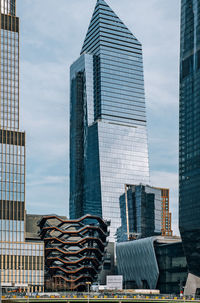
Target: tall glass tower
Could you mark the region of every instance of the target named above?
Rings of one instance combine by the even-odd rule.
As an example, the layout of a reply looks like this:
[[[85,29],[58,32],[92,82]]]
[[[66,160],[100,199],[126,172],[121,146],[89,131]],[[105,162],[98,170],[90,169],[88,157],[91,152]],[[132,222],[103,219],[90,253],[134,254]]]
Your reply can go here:
[[[179,178],[180,182],[179,191],[179,223],[181,235],[190,273],[200,277],[200,190],[200,0],[182,0],[181,5],[181,40],[180,63],[180,134],[179,167]]]
[[[28,285],[37,286],[37,289],[43,290],[43,266],[43,244],[25,243],[25,147],[25,133],[19,130],[19,19],[16,15],[16,0],[1,0],[0,5],[0,22],[1,26],[0,37],[0,46],[1,50],[0,63],[0,93],[1,91],[0,100],[0,251],[1,273],[1,287],[19,287],[27,289]]]
[[[114,241],[117,228],[121,226],[120,209],[120,197],[124,192],[126,184],[149,184],[149,173],[145,103],[143,69],[142,48],[141,44],[112,10],[104,0],[98,0],[86,36],[81,52],[81,56],[71,67],[70,77],[71,81],[70,112],[70,218],[76,218],[88,213],[101,216],[105,219],[111,220],[110,235],[110,240]]]

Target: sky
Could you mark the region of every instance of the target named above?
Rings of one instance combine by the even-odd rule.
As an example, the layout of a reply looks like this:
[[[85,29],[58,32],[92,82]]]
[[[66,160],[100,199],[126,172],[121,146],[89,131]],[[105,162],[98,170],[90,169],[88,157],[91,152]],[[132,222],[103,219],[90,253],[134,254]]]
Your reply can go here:
[[[55,213],[68,216],[69,196],[69,67],[79,56],[80,52],[95,5],[96,0],[17,0],[17,14],[20,18],[20,129],[26,131],[26,204],[27,212],[40,214]],[[173,219],[173,227],[175,234],[178,234],[178,113],[179,91],[179,64],[180,0],[107,0],[107,2],[115,12],[143,45],[145,87],[147,115],[151,185],[170,188],[170,202]]]

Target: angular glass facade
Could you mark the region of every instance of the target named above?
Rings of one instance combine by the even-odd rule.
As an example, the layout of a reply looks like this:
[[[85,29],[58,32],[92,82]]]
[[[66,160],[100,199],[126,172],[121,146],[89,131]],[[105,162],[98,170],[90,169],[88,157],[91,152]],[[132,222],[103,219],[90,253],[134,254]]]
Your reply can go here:
[[[98,215],[111,220],[110,235],[110,240],[113,241],[117,228],[121,225],[120,208],[120,197],[123,193],[125,184],[149,183],[149,172],[145,104],[142,50],[141,44],[133,35],[107,4],[103,0],[99,0],[96,5],[81,52],[81,56],[71,67],[70,128],[70,218],[76,218],[88,213]]]
[[[154,242],[156,241],[156,237],[150,237],[148,238],[142,239],[134,241],[123,242],[116,245],[116,253],[118,274],[123,276],[123,280],[127,288],[138,289],[136,288],[143,289],[147,288],[150,289],[156,289],[158,279],[159,275],[159,270],[154,247]]]
[[[179,178],[180,182],[179,191],[179,214],[180,219],[179,223],[181,235],[183,242],[183,246],[187,259],[189,270],[191,273],[200,277],[200,227],[200,140],[200,126],[199,122],[200,104],[200,93],[199,89],[200,85],[200,0],[182,0],[181,5],[181,40],[180,63],[180,133],[179,166]]]
[[[13,286],[26,288],[30,285],[42,290],[44,283],[43,279],[44,273],[43,254],[43,244],[25,243],[25,152],[26,148],[25,143],[25,133],[19,130],[19,18],[15,16],[16,4],[15,0],[1,0],[0,5],[0,20],[1,28],[0,37],[1,43],[0,47],[1,49],[0,64],[1,68],[0,75],[0,149],[0,241],[1,287],[9,287]]]
[[[149,186],[139,185],[127,185],[125,189],[125,193],[120,198],[120,205],[122,225],[117,231],[117,241],[120,242],[131,240],[139,238],[144,238],[162,234],[161,233],[161,228],[162,214],[163,216],[161,201],[162,200],[161,193],[161,189],[154,188]]]
[[[181,239],[177,237],[152,237],[150,238],[141,239],[134,241],[130,241],[122,243],[117,243],[116,248],[116,253],[118,274],[123,275],[124,287],[128,289],[159,289],[161,294],[180,294],[180,291],[183,290],[188,274],[188,270],[185,256],[184,255]]]
[[[157,243],[155,246],[155,251],[159,269],[160,274],[159,275],[158,283],[156,288],[160,290],[161,294],[176,294],[180,295],[180,291],[183,291],[188,275],[188,271],[187,264],[182,245],[182,242],[173,243]]]

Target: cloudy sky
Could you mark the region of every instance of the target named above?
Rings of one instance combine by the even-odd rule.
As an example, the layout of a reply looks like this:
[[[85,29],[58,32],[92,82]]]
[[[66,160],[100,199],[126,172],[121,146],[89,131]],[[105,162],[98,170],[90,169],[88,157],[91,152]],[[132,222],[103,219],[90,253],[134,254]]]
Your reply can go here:
[[[21,129],[26,130],[27,140],[27,170],[26,193],[27,209],[29,213],[56,213],[68,216],[69,183],[69,65],[78,58],[96,0],[17,0],[17,13],[21,20],[21,33],[20,38],[21,54],[20,102],[21,120]],[[143,43],[145,85],[148,123],[149,153],[152,185],[170,188],[171,211],[173,212],[173,227],[177,235],[178,231],[177,223],[178,213],[178,88],[180,0],[107,0],[107,2],[134,34]]]

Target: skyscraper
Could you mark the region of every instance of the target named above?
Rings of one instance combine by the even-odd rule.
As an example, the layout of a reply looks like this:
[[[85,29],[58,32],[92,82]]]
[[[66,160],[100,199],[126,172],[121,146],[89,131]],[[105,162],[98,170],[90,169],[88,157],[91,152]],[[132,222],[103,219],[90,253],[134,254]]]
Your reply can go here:
[[[71,66],[70,129],[70,218],[76,218],[88,213],[100,216],[111,221],[110,234],[110,240],[113,241],[118,227],[121,226],[120,209],[120,197],[124,192],[125,184],[149,184],[149,172],[145,104],[142,49],[142,45],[107,4],[104,0],[98,0],[90,23],[82,49],[80,58]]]
[[[179,164],[179,213],[180,217],[179,221],[180,231],[187,260],[190,274],[200,277],[200,190],[200,125],[199,120],[200,108],[200,66],[200,0],[182,0],[181,5],[181,39],[180,62],[180,129]]]
[[[25,148],[25,133],[19,130],[19,19],[16,15],[16,0],[1,0],[0,5],[1,41],[1,54],[0,59],[1,73],[0,92],[1,90],[0,103],[0,200],[0,243],[1,277],[1,287],[9,287],[13,286],[27,288],[28,284],[34,286],[38,285],[38,290],[43,288],[43,244],[25,243]]]

